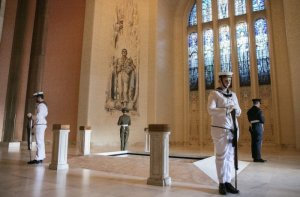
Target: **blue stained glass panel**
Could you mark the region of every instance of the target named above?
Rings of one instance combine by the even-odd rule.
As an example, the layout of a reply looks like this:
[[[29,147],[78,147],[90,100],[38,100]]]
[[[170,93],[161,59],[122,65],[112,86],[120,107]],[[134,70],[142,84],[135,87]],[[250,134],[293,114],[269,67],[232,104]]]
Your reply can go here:
[[[206,89],[214,89],[214,48],[213,35],[213,31],[212,29],[208,29],[203,32],[203,40],[204,48],[203,46],[204,54],[204,61],[205,81],[205,85]]]
[[[197,12],[196,5],[195,3],[191,10],[189,17],[189,26],[192,26],[197,25]]]
[[[219,36],[220,54],[220,62],[221,68],[220,68],[222,72],[228,71],[232,71],[231,58],[230,59],[231,52],[230,41],[230,37],[229,26],[221,26],[219,32]]]
[[[269,52],[268,33],[266,19],[257,19],[255,23],[255,33],[256,53],[257,65],[258,71],[258,75],[259,85],[264,85],[269,84],[271,83],[270,74],[270,61]]]
[[[246,0],[235,0],[235,13],[236,17],[237,15],[241,15],[246,14]]]
[[[228,18],[228,0],[218,0],[218,17],[219,19]]]
[[[252,0],[252,5],[253,11],[258,11],[266,9],[265,8],[265,0]]]
[[[212,7],[211,0],[203,0],[202,3],[202,19],[204,23],[207,22],[213,21],[212,20]]]
[[[237,49],[238,60],[239,74],[240,86],[250,86],[250,62],[249,45],[249,41],[247,27],[247,23],[243,22],[237,25],[236,29]]]
[[[194,91],[198,90],[198,43],[197,45],[198,41],[197,40],[198,36],[196,32],[189,34],[188,41],[189,45],[188,48],[188,52],[189,72],[190,90],[190,91]]]

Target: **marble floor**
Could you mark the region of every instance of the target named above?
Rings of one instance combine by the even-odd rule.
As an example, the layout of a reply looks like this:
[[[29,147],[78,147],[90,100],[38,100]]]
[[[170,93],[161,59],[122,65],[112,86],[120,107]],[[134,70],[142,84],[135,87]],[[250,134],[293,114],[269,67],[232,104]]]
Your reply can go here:
[[[88,196],[115,197],[125,197],[129,196],[140,197],[148,197],[218,196],[217,183],[193,164],[197,160],[192,157],[205,157],[214,155],[211,147],[203,148],[196,148],[170,147],[170,155],[188,156],[191,157],[186,159],[174,158],[170,158],[170,176],[172,179],[172,185],[165,187],[147,185],[147,179],[149,176],[149,156],[128,156],[116,157],[100,155],[96,153],[111,151],[117,151],[118,147],[92,147],[92,154],[88,156],[78,156],[76,153],[76,148],[71,146],[68,153],[68,158],[69,170],[50,170],[49,166],[51,159],[51,147],[47,144],[47,158],[42,164],[34,165],[26,165],[29,158],[29,153],[23,145],[19,151],[13,150],[9,150],[5,147],[1,147],[0,152],[0,196],[45,197],[65,197],[69,196],[74,197]],[[288,149],[269,147],[264,148],[263,154],[264,158],[268,160],[266,163],[253,163],[248,149],[244,147],[239,151],[239,160],[250,163],[238,176],[238,187],[241,193],[237,195],[229,194],[226,196],[235,196],[280,197],[285,196],[296,197],[300,196],[300,152],[293,149]],[[136,152],[143,152],[143,147],[130,147],[129,151]]]

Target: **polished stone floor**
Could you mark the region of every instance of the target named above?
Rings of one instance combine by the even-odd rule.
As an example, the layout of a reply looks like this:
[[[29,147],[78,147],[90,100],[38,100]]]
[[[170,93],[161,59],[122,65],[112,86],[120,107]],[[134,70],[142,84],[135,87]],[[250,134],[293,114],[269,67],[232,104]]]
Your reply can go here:
[[[51,147],[47,144],[47,158],[42,164],[34,165],[26,165],[29,158],[29,153],[23,145],[20,150],[9,150],[5,147],[1,147],[0,152],[0,196],[45,197],[65,197],[69,196],[74,197],[80,196],[123,197],[131,196],[138,197],[148,197],[218,196],[217,183],[212,180],[209,176],[193,165],[196,160],[192,158],[186,159],[174,158],[170,158],[170,176],[172,179],[172,185],[167,187],[147,185],[147,179],[149,175],[149,157],[145,156],[128,156],[124,155],[120,157],[104,156],[96,153],[111,151],[117,151],[118,147],[93,147],[91,156],[77,156],[75,147],[70,146],[68,156],[69,170],[51,170],[48,168],[51,160]],[[264,149],[263,156],[269,161],[266,163],[252,163],[249,149],[245,148],[240,149],[239,158],[242,161],[249,162],[249,164],[238,176],[238,187],[241,192],[239,195],[230,194],[226,196],[235,196],[280,197],[285,196],[296,197],[300,196],[300,152],[293,149],[287,149],[281,148],[269,147]],[[205,157],[214,155],[211,147],[205,148],[195,148],[170,147],[170,155],[197,157]],[[130,151],[135,152],[143,152],[143,147],[130,147]]]

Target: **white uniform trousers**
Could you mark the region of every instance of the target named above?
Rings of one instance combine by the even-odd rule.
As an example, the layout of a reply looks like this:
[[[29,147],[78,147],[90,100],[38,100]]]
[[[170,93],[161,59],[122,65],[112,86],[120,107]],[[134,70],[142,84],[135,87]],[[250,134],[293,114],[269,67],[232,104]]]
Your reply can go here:
[[[234,149],[231,142],[233,138],[233,137],[232,133],[228,130],[227,130],[220,128],[212,127],[211,130],[211,135],[214,143],[214,147],[216,159],[215,161],[216,165],[217,174],[219,182],[220,183],[231,182],[232,177],[234,169]]]
[[[37,149],[36,153],[35,160],[44,160],[46,158],[45,151],[45,143],[44,139],[45,131],[47,127],[47,125],[37,125],[35,126],[36,132],[35,131],[36,137],[36,141]]]

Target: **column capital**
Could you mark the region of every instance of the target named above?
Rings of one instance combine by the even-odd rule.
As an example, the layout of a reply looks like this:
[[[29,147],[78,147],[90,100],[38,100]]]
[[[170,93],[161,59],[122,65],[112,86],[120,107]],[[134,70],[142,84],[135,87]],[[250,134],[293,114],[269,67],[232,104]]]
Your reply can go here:
[[[79,126],[79,130],[91,130],[92,129],[91,126]]]
[[[148,127],[149,128],[149,132],[170,132],[170,128],[168,124],[149,124]]]
[[[70,125],[57,124],[53,124],[53,130],[70,130]]]

